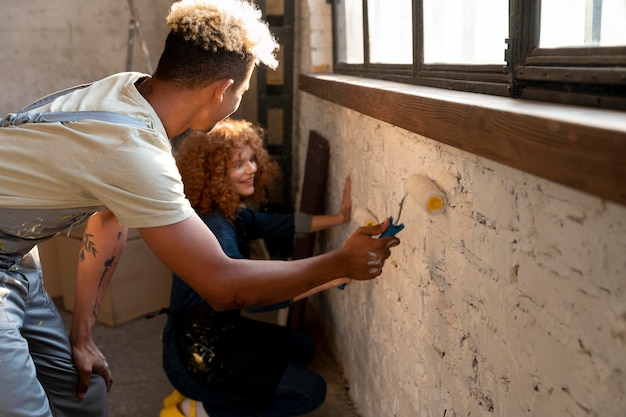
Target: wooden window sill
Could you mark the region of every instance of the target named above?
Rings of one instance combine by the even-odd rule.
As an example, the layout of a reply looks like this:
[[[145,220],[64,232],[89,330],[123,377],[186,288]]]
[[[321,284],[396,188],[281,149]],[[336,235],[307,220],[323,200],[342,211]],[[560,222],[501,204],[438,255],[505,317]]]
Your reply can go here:
[[[626,206],[626,112],[605,110],[516,99],[426,87],[334,74],[300,74],[299,89],[323,99],[457,148]]]

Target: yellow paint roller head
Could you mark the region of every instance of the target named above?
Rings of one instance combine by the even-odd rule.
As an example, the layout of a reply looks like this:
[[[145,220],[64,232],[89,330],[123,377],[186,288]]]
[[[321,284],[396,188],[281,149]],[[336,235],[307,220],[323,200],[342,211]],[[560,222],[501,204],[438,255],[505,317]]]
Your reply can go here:
[[[405,180],[405,189],[409,194],[417,203],[417,204],[429,214],[440,213],[444,211],[447,204],[447,200],[444,192],[436,186],[434,182],[425,175],[415,174]]]
[[[432,196],[428,199],[427,203],[427,207],[429,211],[437,211],[442,209],[444,205],[442,198],[439,196]]]
[[[354,211],[352,219],[356,222],[358,226],[373,226],[379,224],[378,220],[375,215],[372,214],[369,210],[365,208],[357,207]]]

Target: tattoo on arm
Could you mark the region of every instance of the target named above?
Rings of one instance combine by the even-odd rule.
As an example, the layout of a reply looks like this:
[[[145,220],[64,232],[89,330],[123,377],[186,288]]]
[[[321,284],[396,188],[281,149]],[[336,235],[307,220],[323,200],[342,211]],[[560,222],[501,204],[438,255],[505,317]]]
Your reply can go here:
[[[97,251],[95,244],[92,240],[94,234],[89,234],[85,233],[83,236],[82,245],[81,249],[79,253],[79,258],[81,262],[85,262],[85,252],[91,253],[93,257],[96,257]]]
[[[95,235],[85,233],[83,237],[82,246],[79,255],[80,262],[85,262],[85,253],[90,253],[96,259],[98,252],[95,242],[92,239]],[[117,235],[117,240],[111,257],[105,260],[103,264],[104,268],[98,283],[98,294],[101,291],[105,277],[109,270],[114,265],[116,258],[115,253],[123,235],[120,230]],[[94,299],[93,312],[94,316],[97,316],[97,307],[98,303]]]

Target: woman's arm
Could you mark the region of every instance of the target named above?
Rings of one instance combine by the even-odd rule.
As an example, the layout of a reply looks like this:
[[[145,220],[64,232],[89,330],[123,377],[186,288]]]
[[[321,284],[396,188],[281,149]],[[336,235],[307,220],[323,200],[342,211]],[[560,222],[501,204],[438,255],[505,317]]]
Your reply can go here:
[[[300,300],[322,291],[332,288],[341,287],[339,286],[350,284],[352,280],[349,278],[339,278],[328,282],[320,286],[314,288],[308,291],[293,298],[293,302]]]

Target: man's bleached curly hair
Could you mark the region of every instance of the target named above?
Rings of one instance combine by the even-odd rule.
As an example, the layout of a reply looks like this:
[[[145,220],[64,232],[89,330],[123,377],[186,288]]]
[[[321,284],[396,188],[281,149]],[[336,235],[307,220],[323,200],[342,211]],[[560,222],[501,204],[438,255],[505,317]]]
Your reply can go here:
[[[267,197],[266,190],[280,175],[280,169],[277,163],[270,158],[263,141],[266,132],[258,126],[244,120],[226,119],[217,124],[209,133],[194,131],[185,137],[175,154],[177,166],[182,177],[186,197],[198,214],[210,213],[216,210],[221,211],[227,219],[233,220],[242,205],[242,199],[229,178],[228,171],[231,159],[247,146],[253,151],[257,167],[254,179],[254,195],[246,198],[247,202],[264,202]]]
[[[180,0],[172,4],[170,12],[165,21],[173,32],[183,36],[185,40],[194,44],[209,52],[227,51],[245,55],[253,56],[257,65],[261,63],[273,69],[277,68],[278,62],[274,54],[278,48],[278,44],[271,33],[267,24],[262,19],[262,14],[257,6],[245,0]]]

